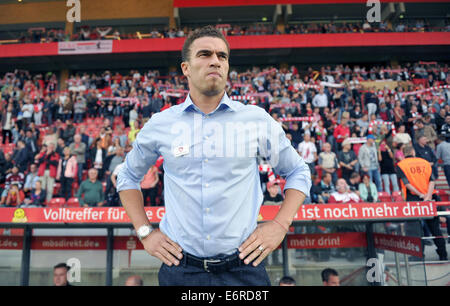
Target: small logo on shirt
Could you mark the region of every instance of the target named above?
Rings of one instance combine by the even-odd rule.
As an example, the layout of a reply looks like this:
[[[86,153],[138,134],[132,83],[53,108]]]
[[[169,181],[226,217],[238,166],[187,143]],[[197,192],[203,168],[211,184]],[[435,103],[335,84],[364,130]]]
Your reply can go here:
[[[175,157],[184,156],[182,155],[187,155],[189,152],[189,147],[188,145],[184,145],[182,146],[178,146],[173,149],[173,153]]]

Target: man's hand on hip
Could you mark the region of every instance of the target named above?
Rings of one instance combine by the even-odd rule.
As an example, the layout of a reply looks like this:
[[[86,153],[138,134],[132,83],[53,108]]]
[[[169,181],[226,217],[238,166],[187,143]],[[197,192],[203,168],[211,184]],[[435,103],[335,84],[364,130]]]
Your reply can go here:
[[[175,265],[179,265],[179,260],[181,260],[183,256],[181,252],[182,252],[182,248],[178,244],[174,242],[167,236],[158,229],[154,229],[152,233],[141,241],[146,251],[152,256],[156,257],[169,266]]]
[[[283,240],[287,232],[278,224],[272,221],[260,224],[259,224],[255,230],[243,244],[239,248],[240,255],[238,256],[242,259],[246,259],[243,261],[247,264],[254,260],[253,265],[255,267],[260,264],[262,260],[266,257],[274,250],[278,247]]]

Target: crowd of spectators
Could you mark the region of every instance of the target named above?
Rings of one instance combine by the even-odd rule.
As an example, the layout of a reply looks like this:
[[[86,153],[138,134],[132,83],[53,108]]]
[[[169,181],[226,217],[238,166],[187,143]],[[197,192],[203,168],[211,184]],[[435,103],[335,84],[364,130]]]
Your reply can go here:
[[[428,160],[437,173],[439,159],[445,160],[443,166],[450,165],[448,145],[450,133],[450,95],[448,66],[430,62],[421,62],[395,67],[328,66],[303,69],[294,67],[268,68],[253,67],[242,71],[231,68],[226,92],[234,99],[246,104],[251,103],[263,108],[281,125],[292,144],[310,167],[314,182],[307,202],[314,203],[378,201],[378,192],[383,191],[390,195],[399,191],[398,179],[393,171],[395,163],[403,158],[402,145],[413,142],[417,155]],[[70,76],[67,81],[68,90],[58,91],[60,87],[56,75],[51,73],[32,75],[27,71],[17,70],[0,77],[2,143],[0,153],[0,183],[2,187],[0,206],[46,206],[56,197],[69,201],[75,197],[82,206],[113,206],[121,204],[115,189],[117,174],[140,129],[152,115],[183,101],[187,92],[187,79],[175,72],[165,76],[155,69],[145,72],[134,70],[124,75],[107,71],[101,74],[82,73]],[[148,172],[141,183],[146,205],[164,205],[163,167],[160,159]],[[279,203],[282,199],[283,178],[278,177],[264,160],[260,160],[261,181],[266,203]],[[376,88],[376,81],[395,83],[395,89]],[[374,81],[370,87],[365,87],[367,81]]]
[[[421,19],[416,20],[400,20],[394,23],[384,21],[377,23],[370,23],[366,21],[354,22],[327,22],[289,23],[281,27],[277,27],[270,23],[232,24],[219,24],[215,26],[222,30],[224,35],[231,36],[260,35],[301,34],[311,34],[352,33],[395,32],[435,32],[450,31],[450,22],[443,27],[432,26],[428,21]],[[92,27],[85,25],[75,30],[73,34],[69,35],[64,29],[47,29],[43,27],[30,28],[27,32],[22,32],[18,38],[18,43],[31,43],[92,40],[111,39],[117,40],[126,39],[157,38],[174,38],[187,36],[195,28],[187,26],[178,28],[162,27],[155,27],[138,31],[115,28],[110,26],[98,27]]]

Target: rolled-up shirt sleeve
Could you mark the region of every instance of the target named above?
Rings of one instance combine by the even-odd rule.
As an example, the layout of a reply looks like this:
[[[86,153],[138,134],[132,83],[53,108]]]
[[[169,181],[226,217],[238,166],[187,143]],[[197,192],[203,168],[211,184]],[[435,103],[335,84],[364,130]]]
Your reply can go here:
[[[275,173],[278,174],[286,179],[286,183],[283,192],[288,189],[295,189],[303,193],[308,197],[310,196],[310,191],[312,183],[311,180],[311,174],[310,169],[291,144],[282,128],[274,119],[269,116],[268,120],[270,123],[269,133],[267,138],[268,144],[267,143],[268,150],[262,150],[259,152],[265,152],[264,157],[266,157],[273,168]]]
[[[157,144],[158,137],[156,125],[157,125],[155,118],[159,114],[155,114],[144,126],[137,135],[136,139],[133,143],[133,148],[126,156],[123,167],[119,172],[117,178],[117,191],[119,192],[125,190],[135,189],[140,190],[140,183],[145,175],[160,155]]]

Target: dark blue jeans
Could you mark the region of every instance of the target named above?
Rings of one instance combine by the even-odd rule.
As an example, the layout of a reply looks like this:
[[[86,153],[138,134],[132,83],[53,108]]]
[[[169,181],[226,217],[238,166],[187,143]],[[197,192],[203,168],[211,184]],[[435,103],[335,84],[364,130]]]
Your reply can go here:
[[[160,286],[270,286],[271,284],[263,262],[256,267],[251,264],[247,265],[243,263],[239,266],[233,268],[227,271],[219,273],[206,272],[204,269],[192,266],[186,265],[185,255],[178,266],[168,266],[163,263],[160,269],[158,276]],[[210,259],[219,259],[223,256],[217,256]]]

